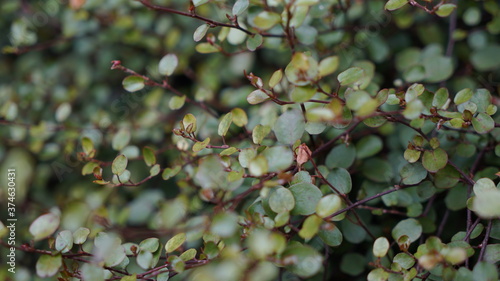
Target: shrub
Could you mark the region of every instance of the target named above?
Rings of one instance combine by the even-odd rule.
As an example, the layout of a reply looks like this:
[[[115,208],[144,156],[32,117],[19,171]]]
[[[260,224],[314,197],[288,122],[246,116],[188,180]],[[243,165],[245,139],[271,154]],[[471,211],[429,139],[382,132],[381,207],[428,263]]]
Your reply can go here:
[[[7,22],[1,28],[6,38],[0,73],[9,80],[1,86],[0,130],[3,188],[0,192],[3,207],[0,234],[8,262],[0,265],[2,280],[56,279],[61,280],[202,280],[497,280],[500,255],[500,194],[498,181],[500,162],[500,117],[497,113],[500,71],[500,7],[496,1],[337,0],[193,1],[72,1],[65,3],[53,0],[31,4],[5,0],[1,12]]]

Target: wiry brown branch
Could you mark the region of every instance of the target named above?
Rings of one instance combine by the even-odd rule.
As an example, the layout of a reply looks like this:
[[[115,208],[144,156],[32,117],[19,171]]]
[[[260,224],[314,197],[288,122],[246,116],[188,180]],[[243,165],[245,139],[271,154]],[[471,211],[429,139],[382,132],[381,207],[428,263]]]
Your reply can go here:
[[[153,10],[162,12],[166,13],[175,14],[196,19],[203,21],[211,27],[227,27],[237,29],[247,34],[252,36],[256,34],[259,34],[264,37],[286,37],[282,34],[271,34],[263,32],[254,33],[244,28],[238,24],[237,17],[227,17],[232,19],[233,23],[226,23],[213,20],[199,15],[195,12],[194,8],[189,12],[185,12],[177,10],[167,7],[153,4],[148,0],[137,0],[142,4],[147,7]]]
[[[167,80],[163,80],[162,83],[158,83],[149,77],[145,75],[140,74],[130,69],[123,66],[119,60],[115,60],[111,62],[112,64],[111,69],[117,69],[129,74],[140,77],[144,79],[146,85],[160,87],[168,90],[178,96],[185,96],[170,85]],[[218,114],[214,110],[210,108],[204,103],[196,101],[186,96],[185,101],[198,107],[199,107],[212,116],[218,119]]]

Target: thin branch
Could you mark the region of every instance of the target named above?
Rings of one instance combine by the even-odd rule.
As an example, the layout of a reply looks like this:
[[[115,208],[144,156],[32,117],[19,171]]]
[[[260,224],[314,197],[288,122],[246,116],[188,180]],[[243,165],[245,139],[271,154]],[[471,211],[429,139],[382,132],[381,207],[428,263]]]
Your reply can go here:
[[[329,219],[334,217],[345,212],[346,212],[363,204],[370,201],[383,196],[394,192],[400,190],[415,186],[418,186],[418,184],[413,184],[415,185],[395,185],[395,188],[381,192],[377,194],[358,201],[347,207],[338,211],[331,215],[325,218],[325,219]]]
[[[450,160],[449,159],[447,163],[452,166],[460,173],[462,177],[466,182],[468,185],[473,186],[475,183],[475,181],[461,169],[455,164]]]
[[[153,10],[162,12],[166,13],[175,14],[196,19],[203,21],[211,27],[225,27],[234,28],[239,30],[251,36],[257,34],[246,29],[240,26],[235,19],[233,24],[216,21],[196,14],[194,10],[191,12],[185,12],[177,10],[167,7],[153,4],[148,0],[137,0],[142,4],[147,7]],[[272,34],[261,32],[263,33],[257,33],[264,37],[286,37],[282,34]]]
[[[489,220],[486,230],[485,236],[481,244],[481,248],[482,246],[477,262],[481,262],[483,260],[486,249],[488,242],[490,234],[492,227],[492,220]]]
[[[470,240],[470,237],[472,233],[475,228],[479,223],[480,222],[480,218],[477,218],[475,222],[468,228],[471,228],[467,232],[463,240],[467,242]]]
[[[351,127],[338,136],[332,139],[324,144],[318,148],[312,153],[311,157],[315,157],[316,156],[321,152],[322,152],[330,147],[338,140],[347,135],[355,129],[362,121],[363,120],[356,120],[351,126]]]
[[[445,213],[440,224],[436,233],[436,236],[440,237],[448,219],[450,211],[448,210],[450,209],[446,209]]]
[[[177,90],[170,85],[166,80],[163,80],[162,83],[158,83],[149,77],[145,75],[140,74],[122,65],[121,66],[121,61],[115,60],[111,62],[112,64],[111,69],[117,69],[129,74],[140,77],[144,79],[146,85],[160,87],[168,90],[178,96],[185,96]],[[189,103],[199,107],[212,116],[216,118],[219,117],[217,113],[205,104],[201,102],[196,101],[186,96],[185,101]]]

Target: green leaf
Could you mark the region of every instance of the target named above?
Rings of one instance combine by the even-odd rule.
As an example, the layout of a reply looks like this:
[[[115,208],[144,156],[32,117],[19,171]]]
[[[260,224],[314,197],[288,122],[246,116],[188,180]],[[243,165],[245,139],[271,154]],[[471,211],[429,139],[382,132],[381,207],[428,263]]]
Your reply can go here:
[[[253,148],[248,148],[246,149],[242,149],[239,154],[238,159],[239,162],[242,167],[247,168],[248,168],[250,161],[255,157],[257,153],[256,152]]]
[[[402,220],[393,228],[392,233],[392,237],[396,240],[405,235],[408,236],[409,240],[412,242],[416,241],[421,235],[422,233],[422,225],[416,220],[412,218],[408,219]]]
[[[486,249],[484,257],[485,261],[489,263],[494,264],[500,261],[500,244],[490,244],[486,246]]]
[[[231,148],[228,148],[224,150],[219,153],[220,156],[228,156],[233,154],[238,151],[238,149],[234,147],[229,147]]]
[[[168,76],[172,75],[176,68],[178,64],[178,59],[176,55],[174,54],[166,54],[160,61],[158,66],[158,70],[161,75],[165,75]]]
[[[209,0],[192,0],[192,2],[194,6],[194,7],[198,7],[209,2]]]
[[[500,190],[496,188],[494,189],[486,189],[477,194],[473,201],[473,210],[479,217],[487,219],[497,218],[500,217],[500,205],[497,203],[500,202]]]
[[[446,151],[441,148],[438,148],[432,151],[426,150],[423,155],[422,158],[422,163],[424,168],[428,171],[432,173],[434,173],[438,171],[446,166],[448,161],[448,156],[446,152]]]
[[[377,268],[370,271],[367,277],[367,281],[385,281],[389,279],[389,273],[384,270],[385,269],[379,268]]]
[[[151,166],[155,164],[156,164],[156,157],[153,149],[149,147],[144,147],[142,151],[143,153],[144,160],[147,166]]]
[[[335,72],[337,69],[339,65],[339,57],[337,56],[329,56],[331,57],[327,57],[320,61],[318,69],[319,69],[319,76],[322,77],[329,75]]]
[[[52,213],[48,213],[40,216],[32,222],[29,228],[29,231],[34,238],[35,241],[41,240],[51,235],[56,231],[59,226],[60,221],[60,217],[57,215]]]
[[[444,5],[440,5],[438,9],[437,9],[435,13],[439,16],[441,17],[445,17],[449,16],[456,8],[456,5],[454,4],[442,4]]]
[[[350,252],[343,255],[341,260],[340,263],[340,269],[342,272],[347,274],[351,276],[357,276],[364,272],[365,270],[365,257],[358,253],[354,253]]]
[[[206,54],[220,52],[220,50],[217,45],[213,45],[209,43],[200,43],[196,45],[195,50],[200,53],[202,54]]]
[[[421,95],[424,93],[425,89],[423,85],[415,83],[408,88],[405,94],[405,100],[407,103],[412,101],[416,99]]]
[[[280,68],[279,70],[275,71],[271,77],[268,83],[270,88],[273,88],[280,83],[283,77],[283,72]]]
[[[238,217],[236,214],[229,212],[221,213],[214,216],[211,223],[210,230],[212,233],[224,238],[225,237],[229,237],[236,233],[239,227],[238,222]]]
[[[73,234],[73,243],[76,244],[80,245],[84,243],[87,239],[89,234],[90,234],[90,230],[87,228],[83,227],[79,227]]]
[[[343,168],[349,168],[353,164],[356,157],[356,149],[353,145],[348,146],[344,144],[340,144],[332,149],[328,154],[326,158],[325,163],[328,168],[334,168],[338,167]]]
[[[238,45],[243,43],[246,39],[248,35],[244,32],[240,30],[233,28],[231,28],[227,36],[227,42],[233,45]],[[242,28],[245,28],[245,25],[240,22],[241,23],[239,23]]]
[[[410,83],[415,82],[421,81],[425,79],[426,77],[425,68],[421,65],[414,65],[409,68],[403,73],[403,76],[406,81]]]
[[[266,136],[270,133],[271,129],[272,128],[266,125],[263,125],[257,124],[252,131],[252,140],[254,144],[261,144],[261,143]]]
[[[495,265],[483,261],[476,263],[476,264],[473,269],[473,273],[474,281],[483,281],[498,280],[499,276],[497,268]]]
[[[369,115],[372,111],[376,109],[377,105],[376,101],[370,96],[370,94],[365,91],[346,91],[345,96],[346,94],[346,104],[349,109],[356,111],[367,111]]]
[[[301,182],[303,183],[298,183],[293,185],[288,188],[292,193],[295,199],[295,206],[293,210],[292,209],[292,214],[297,215],[297,214],[304,215],[309,215],[315,212],[316,207],[322,196],[322,193],[318,187],[310,183]]]
[[[247,98],[248,103],[253,105],[261,103],[269,99],[269,97],[265,91],[258,89],[259,90],[255,90],[248,95]]]
[[[461,210],[459,209],[464,209],[467,205],[467,199],[468,199],[466,186],[461,185],[457,185],[450,189],[447,194],[445,199],[446,207],[451,210],[454,211]]]
[[[347,194],[351,191],[352,187],[352,182],[350,174],[346,169],[342,168],[334,168],[328,173],[327,180],[336,190],[342,194]]]
[[[169,103],[168,105],[171,110],[175,110],[179,109],[183,107],[185,103],[186,97],[187,96],[184,95],[180,96],[172,96],[169,101]]]
[[[294,244],[287,247],[285,251],[282,254],[282,259],[290,261],[290,264],[286,265],[285,267],[292,272],[303,278],[307,278],[312,276],[319,272],[323,266],[322,263],[323,259],[321,254],[320,254],[313,248],[309,246],[305,245],[298,244]]]
[[[152,252],[144,250],[141,250],[137,256],[136,259],[137,264],[142,268],[142,269],[147,270],[153,267],[154,267],[154,261]]]
[[[119,280],[122,281],[136,281],[137,279],[137,274],[135,273],[133,274],[128,276],[124,276]]]
[[[438,56],[425,56],[423,60],[423,64],[425,69],[426,77],[425,81],[429,83],[434,83],[442,81],[450,78],[454,71],[452,59],[448,57]]]
[[[362,159],[370,157],[375,155],[382,150],[383,146],[383,143],[381,138],[377,136],[373,135],[370,135],[365,137],[361,138],[361,140],[356,143],[356,149],[357,155],[355,156],[359,159]]]
[[[233,6],[232,10],[232,14],[236,16],[238,16],[240,15],[248,8],[249,4],[249,0],[237,0]]]
[[[258,156],[251,160],[248,166],[250,174],[257,177],[261,176],[265,174],[269,171],[268,162],[265,156],[261,155]]]
[[[167,180],[173,177],[178,174],[182,167],[180,166],[176,166],[173,168],[168,168],[164,169],[163,173],[162,174],[162,178],[165,180]]]
[[[292,165],[294,160],[294,156],[292,151],[289,147],[285,146],[274,146],[266,149],[262,154],[267,160],[268,166],[268,172],[280,172],[285,170]]]
[[[266,11],[262,11],[264,12],[261,12],[255,17],[253,21],[255,26],[259,29],[262,30],[267,30],[269,29],[281,21],[281,17],[279,14],[272,12]]]
[[[161,168],[159,164],[157,164],[153,165],[150,169],[150,176],[153,177],[159,174],[161,170]],[[129,175],[128,178],[126,180],[124,179],[123,181],[128,181],[130,177]]]
[[[477,116],[472,118],[472,124],[475,131],[480,134],[485,134],[489,132],[495,128],[495,123],[491,116],[485,113],[481,112]]]
[[[154,252],[158,249],[160,245],[159,240],[158,238],[148,238],[140,242],[139,247],[140,249],[145,251]]]
[[[95,151],[94,147],[93,142],[90,138],[86,137],[83,137],[82,140],[82,147],[85,154],[90,157],[93,157],[93,155]]]
[[[111,267],[116,266],[122,262],[126,258],[125,250],[121,244],[121,240],[113,234],[108,234],[104,232],[99,232],[96,236],[94,240],[94,255],[99,259],[103,260],[105,266]]]
[[[192,147],[193,152],[198,152],[204,149],[208,146],[210,142],[210,138],[208,137],[203,141],[194,143],[193,148]]]
[[[55,115],[55,118],[57,122],[62,122],[66,120],[70,115],[72,110],[71,104],[64,102],[57,107]]]
[[[187,261],[192,260],[196,257],[197,251],[196,249],[192,248],[187,250],[178,257],[184,261]]]
[[[480,71],[492,71],[496,69],[500,66],[500,56],[496,55],[500,52],[500,46],[491,44],[486,46],[486,47],[475,50],[470,57],[470,61],[474,67],[476,69]]]
[[[81,275],[83,280],[104,281],[104,269],[101,267],[92,263],[84,263],[79,270],[81,271]]]
[[[400,173],[400,174],[403,184],[408,185],[418,184],[419,183],[427,177],[427,170],[419,163],[415,163],[411,164],[407,164],[401,168]]]
[[[196,29],[193,35],[193,39],[196,43],[197,42],[201,41],[206,34],[208,30],[211,27],[207,24],[202,24]]]
[[[56,275],[62,265],[62,256],[60,255],[53,256],[49,255],[41,255],[38,260],[36,264],[36,271],[38,276],[42,278],[47,278]]]
[[[122,84],[125,90],[126,90],[129,92],[135,92],[143,89],[145,85],[144,80],[144,78],[137,76],[131,75],[133,76],[127,76],[122,82]]]
[[[310,86],[298,86],[294,87],[290,95],[291,96],[291,100],[295,102],[303,102],[307,101],[313,97],[316,93],[316,89]]]
[[[408,0],[389,0],[385,5],[385,9],[390,11],[398,9],[402,7],[407,4]]]
[[[282,187],[278,187],[276,190],[271,193],[268,203],[270,208],[276,213],[281,213],[291,211],[295,206],[295,200],[292,193],[289,189]]]
[[[185,269],[185,264],[183,260],[176,256],[169,256],[167,260],[172,267],[175,272],[182,273]]]
[[[120,155],[119,155],[113,160],[112,165],[112,173],[118,175],[118,176],[122,174],[125,170],[127,166],[128,162],[128,160],[126,156],[122,154]]]
[[[378,158],[370,158],[364,162],[362,168],[362,172],[367,178],[376,182],[389,182],[394,176],[394,174],[391,165],[386,161],[382,159]]]
[[[460,91],[455,95],[454,99],[454,103],[458,105],[464,103],[468,101],[472,98],[473,94],[473,92],[471,89],[467,88]]]
[[[436,91],[434,97],[433,96],[432,106],[433,106],[439,109],[443,109],[447,103],[448,102],[449,94],[448,89],[444,88],[440,88],[440,89]]]
[[[61,252],[64,253],[68,252],[72,249],[73,245],[73,234],[68,230],[64,230],[60,232],[59,232],[56,238],[55,245],[56,250]]]
[[[112,148],[117,151],[119,151],[126,147],[129,144],[131,137],[130,131],[126,128],[122,128],[113,136],[112,143]]]
[[[423,109],[424,111],[424,106],[421,100],[419,99],[415,99],[407,103],[406,107],[403,112],[403,116],[407,119],[411,120],[419,118],[422,113]]]
[[[358,67],[352,67],[340,73],[337,77],[337,79],[342,86],[350,85],[355,83],[362,79],[364,75],[364,71],[362,68]]]
[[[256,35],[251,36],[248,38],[246,43],[247,47],[250,51],[254,51],[258,48],[263,45],[264,40],[263,36],[259,34],[254,34]]]
[[[180,233],[176,235],[169,239],[165,245],[165,249],[167,253],[171,253],[178,249],[178,248],[182,246],[182,245],[186,240],[186,233]]]
[[[476,195],[478,195],[485,191],[492,190],[496,190],[497,188],[492,180],[488,178],[479,178],[475,183],[473,187],[473,190]]]
[[[334,247],[341,245],[343,240],[343,236],[338,227],[331,223],[324,223],[320,228],[318,235],[323,242],[328,245]]]
[[[373,255],[376,257],[380,258],[385,256],[389,250],[390,244],[387,238],[383,237],[379,237],[374,241],[373,248]]]
[[[291,110],[282,114],[278,119],[274,125],[273,130],[279,142],[285,144],[292,144],[296,141],[301,138],[304,132],[305,128],[305,123],[304,118],[301,112],[297,110]]]
[[[316,215],[310,215],[312,216],[307,217],[304,222],[301,229],[298,234],[302,238],[306,240],[308,240],[312,238],[316,235],[319,230],[319,228],[323,221],[324,220]]]
[[[282,253],[285,248],[286,244],[286,240],[284,236],[280,234],[272,232],[266,229],[256,228],[250,232],[246,243],[250,252],[252,256],[260,260],[266,259],[270,255],[274,253]]]
[[[285,69],[285,74],[289,82],[295,85],[303,86],[308,85],[314,80],[316,79],[319,72],[318,68],[318,64],[316,60],[312,58],[310,54],[300,52],[296,52],[293,56],[291,61]]]
[[[189,113],[184,116],[182,123],[187,133],[194,133],[197,129],[197,122],[196,118],[193,114]]]
[[[316,207],[316,213],[319,217],[324,218],[329,216],[333,214],[342,208],[342,200],[339,195],[334,194],[330,194],[320,199]]]
[[[232,116],[232,121],[236,126],[241,127],[242,127],[248,124],[248,118],[246,113],[243,109],[239,108],[235,108],[231,110]]]
[[[459,181],[461,177],[459,172],[453,167],[451,165],[447,165],[446,167],[438,171],[434,176],[434,183],[437,188],[450,188],[455,186]]]
[[[421,154],[421,151],[412,149],[406,149],[404,153],[404,157],[409,163],[413,163],[417,162],[420,158]]]
[[[415,263],[415,259],[406,253],[402,252],[403,253],[399,253],[394,257],[393,262],[398,263],[402,268],[406,269],[410,269]]]

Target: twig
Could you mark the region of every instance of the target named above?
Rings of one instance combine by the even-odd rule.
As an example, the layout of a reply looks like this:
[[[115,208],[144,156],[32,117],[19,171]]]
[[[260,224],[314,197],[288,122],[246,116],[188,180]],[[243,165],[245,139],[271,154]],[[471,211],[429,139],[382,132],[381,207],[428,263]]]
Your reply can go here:
[[[234,28],[239,30],[247,34],[252,36],[257,34],[246,29],[240,26],[235,19],[234,24],[225,23],[213,20],[199,15],[194,12],[194,10],[191,12],[185,12],[166,7],[157,5],[151,4],[149,0],[137,0],[142,4],[150,9],[162,12],[184,16],[189,17],[203,21],[213,28],[218,26],[221,27],[225,27]],[[261,32],[260,35],[264,37],[286,37],[282,34],[272,34]]]
[[[331,215],[325,218],[325,219],[329,219],[348,211],[358,206],[375,199],[391,193],[396,191],[415,186],[419,185],[417,184],[413,184],[415,185],[405,185],[399,186],[401,185],[396,185],[395,188],[381,192],[377,194],[358,201],[347,207],[338,211]]]
[[[145,75],[140,74],[122,65],[121,66],[121,61],[115,60],[111,62],[112,64],[111,69],[117,69],[129,74],[143,78],[146,84],[152,86],[160,87],[168,90],[178,96],[185,96],[174,88],[165,80],[162,81],[162,83],[158,83],[149,77]],[[198,102],[186,96],[185,101],[199,107],[212,116],[216,118],[219,117],[217,113],[202,102]]]
[[[492,220],[490,219],[487,226],[485,236],[481,244],[482,247],[477,262],[481,262],[483,260],[485,252],[489,238],[492,226]]]
[[[466,234],[463,240],[467,242],[470,240],[470,237],[472,233],[475,228],[479,223],[480,222],[480,218],[477,218],[475,222],[470,226],[470,230],[466,232]]]

